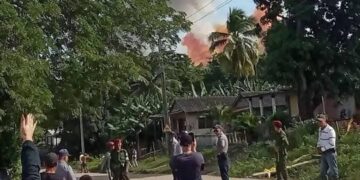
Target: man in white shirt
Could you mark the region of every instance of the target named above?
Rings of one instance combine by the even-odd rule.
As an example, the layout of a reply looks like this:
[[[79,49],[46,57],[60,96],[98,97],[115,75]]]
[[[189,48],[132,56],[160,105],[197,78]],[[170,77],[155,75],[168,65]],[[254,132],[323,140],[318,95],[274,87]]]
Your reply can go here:
[[[216,144],[217,155],[219,170],[220,170],[221,178],[223,180],[229,180],[229,177],[228,172],[230,167],[229,166],[229,158],[227,153],[228,151],[228,141],[227,137],[224,133],[223,131],[223,127],[220,125],[216,125],[213,127],[213,131],[218,138]]]
[[[173,156],[180,155],[178,154],[182,154],[182,149],[180,145],[180,142],[179,142],[176,134],[175,133],[171,133],[173,134],[172,140],[173,152]]]
[[[319,129],[319,135],[317,145],[318,152],[321,154],[320,177],[323,180],[336,180],[339,178],[338,173],[339,175],[338,170],[336,156],[336,135],[335,131],[327,122],[327,116],[323,114],[319,114],[316,118],[318,122],[320,128]]]

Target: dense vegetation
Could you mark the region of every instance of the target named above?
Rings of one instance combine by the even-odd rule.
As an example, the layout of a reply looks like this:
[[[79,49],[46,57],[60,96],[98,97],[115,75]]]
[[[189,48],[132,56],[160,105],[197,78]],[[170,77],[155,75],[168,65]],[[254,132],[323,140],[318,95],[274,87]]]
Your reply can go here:
[[[174,49],[180,40],[178,32],[190,30],[191,22],[186,20],[186,14],[168,6],[167,0],[152,1],[144,0],[76,1],[70,0],[46,0],[32,1],[4,0],[0,3],[0,145],[0,167],[17,167],[19,156],[18,120],[21,113],[34,112],[40,122],[37,135],[42,138],[46,129],[57,129],[63,140],[61,146],[72,147],[71,151],[80,152],[79,139],[72,138],[79,136],[79,117],[84,119],[86,145],[88,152],[99,153],[103,149],[105,141],[111,137],[129,135],[132,140],[136,134],[142,132],[151,141],[160,137],[148,132],[145,127],[154,122],[149,121],[149,115],[161,113],[162,105],[161,100],[164,93],[170,100],[177,96],[236,95],[239,90],[271,90],[284,86],[293,88],[298,91],[300,114],[303,119],[312,116],[313,109],[321,102],[321,96],[326,95],[338,97],[350,94],[359,89],[360,43],[360,0],[302,0],[254,0],[260,9],[265,10],[265,15],[260,22],[264,24],[271,23],[270,30],[255,36],[256,29],[253,20],[245,16],[242,11],[235,9],[230,11],[227,26],[229,33],[215,33],[210,34],[211,49],[215,54],[213,62],[206,68],[193,67],[186,55],[176,53]],[[232,173],[239,176],[248,175],[247,169],[264,168],[271,164],[271,155],[261,143],[249,147],[251,152],[233,167]],[[356,145],[357,135],[350,135],[340,141],[339,161],[342,177],[356,177],[357,156],[345,157],[359,150]],[[232,124],[237,128],[255,132],[253,117],[246,114],[225,118],[224,122]],[[310,152],[313,137],[305,138],[303,144],[301,138],[307,131],[301,131],[300,136],[295,136],[292,155],[295,159],[297,152]],[[314,171],[310,166],[292,173],[306,176]],[[260,57],[257,40],[263,38],[265,49],[264,55]],[[166,90],[162,91],[162,76],[166,74]],[[221,107],[217,111],[226,110]],[[252,147],[260,151],[252,151]],[[216,50],[224,48],[222,52]]]
[[[62,138],[61,146],[71,147],[70,152],[80,152],[80,143],[79,132],[79,116],[83,117],[87,152],[98,153],[104,149],[104,142],[111,137],[128,135],[134,136],[141,131],[145,137],[154,137],[152,132],[148,134],[144,127],[150,124],[149,115],[160,113],[162,108],[161,96],[164,92],[169,98],[169,103],[176,96],[225,95],[237,95],[237,88],[233,86],[235,82],[234,78],[220,70],[218,63],[214,63],[206,68],[197,68],[192,66],[187,56],[182,54],[177,54],[174,50],[180,39],[177,32],[188,31],[191,23],[185,19],[186,14],[169,7],[166,0],[151,2],[144,0],[80,1],[64,0],[18,1],[12,0],[0,1],[0,103],[0,144],[1,148],[0,167],[14,167],[19,157],[18,119],[21,113],[34,112],[40,122],[37,134],[40,141],[47,129],[56,129]],[[166,92],[161,91],[162,64],[166,75]],[[218,77],[215,82],[212,77]]]

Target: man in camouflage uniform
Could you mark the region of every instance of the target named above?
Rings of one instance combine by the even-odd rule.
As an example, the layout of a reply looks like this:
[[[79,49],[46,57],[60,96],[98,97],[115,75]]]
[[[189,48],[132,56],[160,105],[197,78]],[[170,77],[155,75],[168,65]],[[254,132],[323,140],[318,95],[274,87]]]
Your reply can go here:
[[[276,172],[277,180],[287,180],[288,178],[288,174],[286,166],[287,154],[287,149],[286,149],[289,144],[287,138],[286,134],[282,129],[282,125],[281,121],[276,120],[274,121],[273,122],[273,126],[275,131],[276,149]]]
[[[116,139],[114,142],[114,149],[111,153],[111,156],[110,165],[113,177],[113,180],[129,180],[128,173],[129,163],[129,159],[128,152],[124,149],[122,149],[122,143],[121,139]]]

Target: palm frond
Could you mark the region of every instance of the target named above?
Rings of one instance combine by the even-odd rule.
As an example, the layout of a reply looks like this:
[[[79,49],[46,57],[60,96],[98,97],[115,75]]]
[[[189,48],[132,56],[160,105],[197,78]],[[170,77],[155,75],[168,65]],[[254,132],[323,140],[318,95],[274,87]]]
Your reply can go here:
[[[209,42],[213,42],[218,40],[221,39],[227,38],[229,35],[229,33],[217,32],[213,32],[209,35],[208,40]]]
[[[218,40],[211,43],[209,49],[209,51],[213,53],[216,49],[217,48],[227,43],[228,40],[226,39],[221,39],[223,40]]]

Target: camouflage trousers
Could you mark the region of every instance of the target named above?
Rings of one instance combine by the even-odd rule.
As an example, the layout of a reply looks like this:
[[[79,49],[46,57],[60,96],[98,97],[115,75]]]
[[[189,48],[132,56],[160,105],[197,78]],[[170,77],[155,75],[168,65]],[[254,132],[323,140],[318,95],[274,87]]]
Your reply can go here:
[[[277,180],[288,180],[288,172],[286,167],[286,163],[287,157],[286,155],[279,155],[276,160],[276,174]]]

